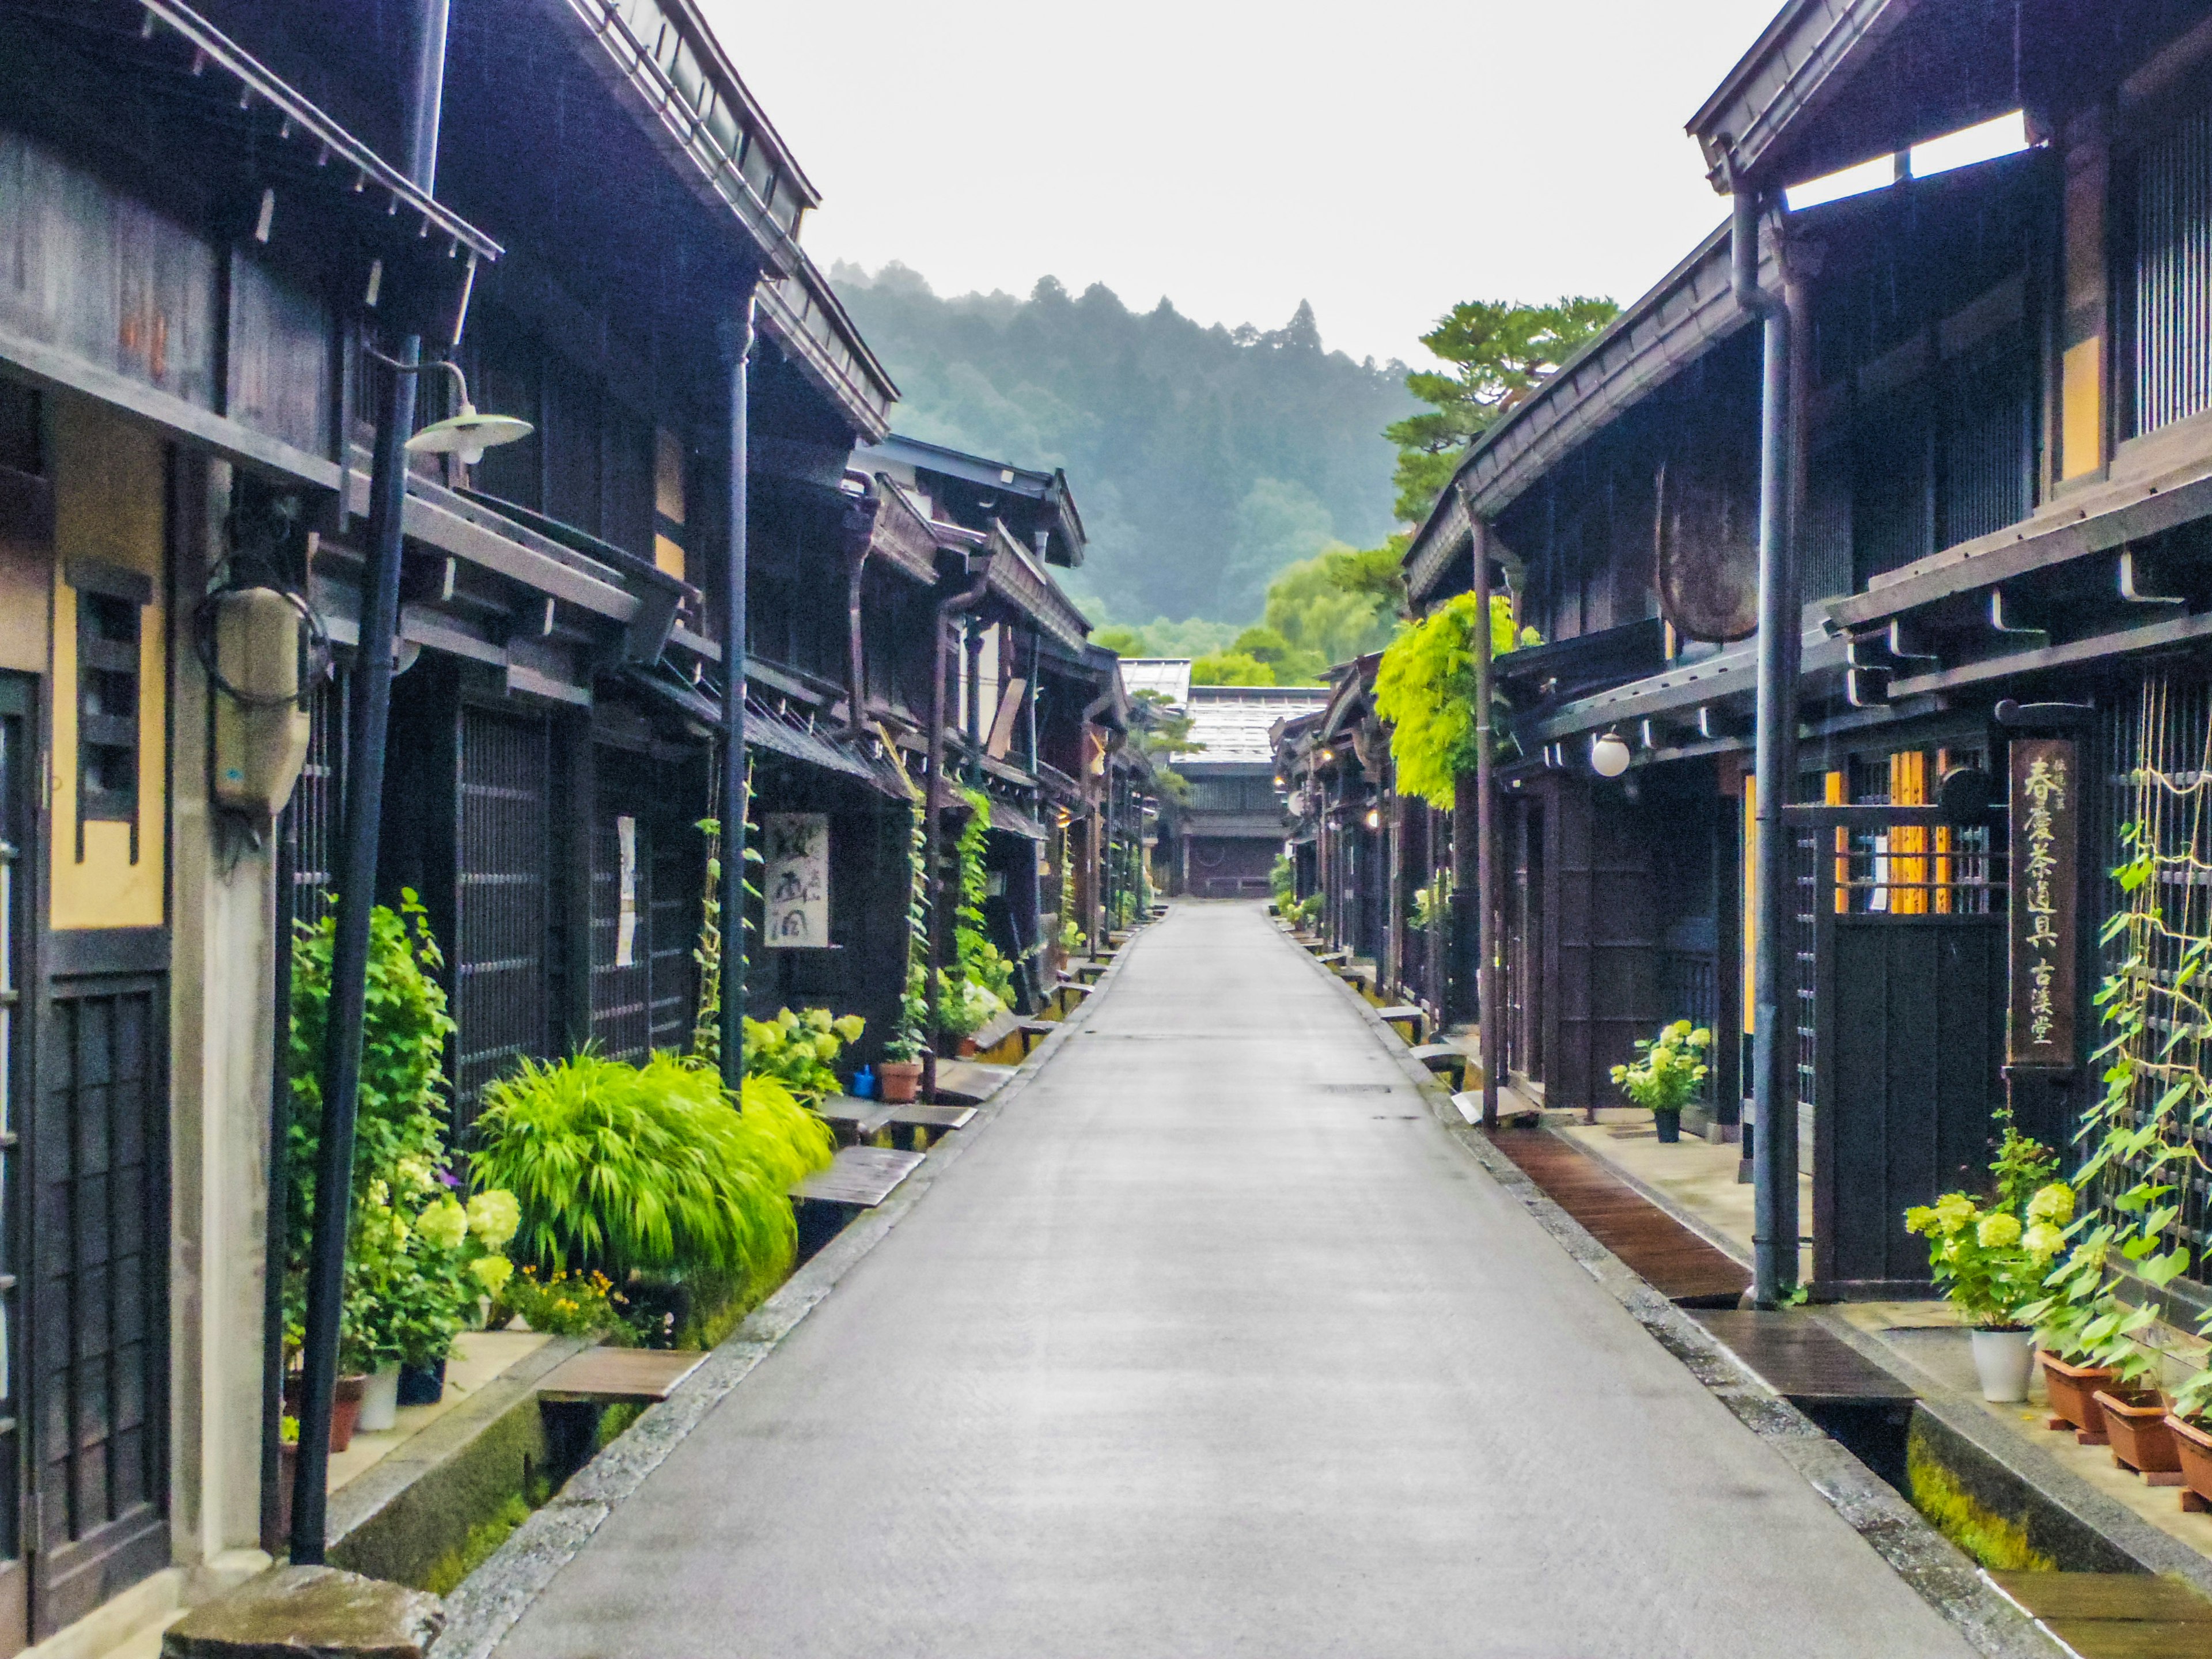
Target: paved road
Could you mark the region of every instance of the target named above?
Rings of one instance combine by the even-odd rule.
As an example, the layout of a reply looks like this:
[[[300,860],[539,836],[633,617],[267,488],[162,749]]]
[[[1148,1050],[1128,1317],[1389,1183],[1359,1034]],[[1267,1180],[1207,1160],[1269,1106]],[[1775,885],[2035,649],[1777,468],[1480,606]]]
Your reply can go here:
[[[1797,1476],[1695,1382],[1433,1123],[1347,1001],[1250,906],[1188,905],[1139,937],[1122,972],[1046,1068],[869,1256],[608,1520],[507,1637],[505,1659],[690,1659],[690,1656],[963,1659],[1957,1659],[1970,1650]]]

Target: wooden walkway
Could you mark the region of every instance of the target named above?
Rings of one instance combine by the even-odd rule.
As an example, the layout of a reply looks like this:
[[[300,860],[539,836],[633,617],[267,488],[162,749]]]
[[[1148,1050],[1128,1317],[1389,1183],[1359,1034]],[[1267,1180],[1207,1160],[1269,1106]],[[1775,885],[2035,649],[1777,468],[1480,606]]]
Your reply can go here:
[[[2139,1574],[2097,1574],[2057,1572],[2002,1572],[1990,1575],[1999,1589],[2041,1622],[2083,1659],[2212,1659],[2212,1604],[2181,1580]]]
[[[1752,1280],[1749,1270],[1688,1229],[1589,1156],[1545,1129],[1500,1129],[1492,1134],[1492,1142],[1528,1175],[1534,1183],[1617,1256],[1670,1299],[1686,1305],[1732,1306]]]

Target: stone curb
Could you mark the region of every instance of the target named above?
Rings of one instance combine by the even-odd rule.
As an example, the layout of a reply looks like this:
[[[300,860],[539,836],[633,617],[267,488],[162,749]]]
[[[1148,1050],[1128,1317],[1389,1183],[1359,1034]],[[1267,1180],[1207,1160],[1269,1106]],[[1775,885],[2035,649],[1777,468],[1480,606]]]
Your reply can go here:
[[[697,1426],[906,1216],[1011,1101],[1023,1092],[1100,1000],[1139,941],[1141,927],[1118,951],[1091,994],[1029,1054],[968,1127],[945,1138],[885,1202],[847,1226],[772,1294],[663,1401],[646,1410],[630,1427],[599,1452],[446,1600],[447,1626],[430,1651],[430,1659],[486,1659],[558,1571],[577,1555],[607,1518]]]
[[[1982,1654],[1995,1659],[2065,1659],[2068,1651],[1996,1589],[1973,1562],[1937,1532],[1907,1501],[1803,1414],[1743,1367],[1725,1347],[1613,1254],[1460,1116],[1449,1096],[1367,1000],[1346,986],[1343,990],[1445,1132],[1528,1211],[1538,1224],[1743,1425],[1768,1443],[1916,1591]],[[1344,983],[1300,949],[1316,973],[1335,985]]]

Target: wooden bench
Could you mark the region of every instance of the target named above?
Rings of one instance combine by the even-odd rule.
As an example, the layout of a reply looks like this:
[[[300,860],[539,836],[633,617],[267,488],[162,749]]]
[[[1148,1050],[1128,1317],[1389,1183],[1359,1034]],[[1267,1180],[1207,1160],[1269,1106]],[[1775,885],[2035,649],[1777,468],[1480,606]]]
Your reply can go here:
[[[563,1361],[539,1381],[537,1389],[542,1398],[557,1401],[664,1401],[707,1357],[705,1352],[603,1347],[590,1348]]]
[[[1398,1005],[1381,1008],[1378,1012],[1380,1018],[1395,1026],[1405,1027],[1401,1034],[1410,1044],[1418,1043],[1425,1023],[1425,1015],[1419,1006],[1411,1005]]]
[[[1414,1047],[1411,1051],[1412,1057],[1433,1073],[1454,1077],[1455,1090],[1465,1088],[1469,1071],[1468,1057],[1455,1046],[1444,1043],[1430,1043]]]
[[[1315,949],[1314,953],[1316,959],[1325,965],[1334,966],[1348,963],[1351,959],[1350,951],[1341,949]]]
[[[1040,1018],[1024,1019],[1020,1022],[1018,1031],[1022,1040],[1024,1055],[1032,1052],[1037,1044],[1057,1028],[1060,1022]]]
[[[848,1145],[866,1139],[877,1132],[897,1108],[879,1100],[865,1100],[846,1096],[833,1096],[823,1100],[815,1110]]]
[[[2004,1571],[1988,1575],[1999,1591],[2042,1623],[2081,1659],[2138,1659],[2139,1655],[2183,1656],[2212,1651],[2212,1603],[2184,1580],[2145,1573]]]
[[[939,1060],[936,1070],[936,1103],[980,1105],[994,1095],[1015,1073],[1016,1068],[974,1061]]]
[[[1107,961],[1086,960],[1075,964],[1075,970],[1079,976],[1087,976],[1088,982],[1093,984],[1108,971],[1111,964]]]
[[[925,1158],[922,1152],[864,1146],[842,1148],[829,1166],[805,1177],[792,1188],[798,1231],[797,1261],[806,1261],[860,1212],[880,1206]]]

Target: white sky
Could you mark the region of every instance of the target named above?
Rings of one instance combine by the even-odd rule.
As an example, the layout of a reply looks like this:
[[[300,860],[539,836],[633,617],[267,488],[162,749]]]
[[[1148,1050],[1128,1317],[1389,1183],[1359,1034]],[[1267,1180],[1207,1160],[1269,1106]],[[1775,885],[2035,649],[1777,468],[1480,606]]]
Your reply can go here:
[[[1375,0],[1352,5],[1218,0],[1122,0],[1111,7],[1053,0],[848,0],[837,6],[702,0],[735,62],[824,198],[803,234],[817,263],[905,261],[944,294],[1000,288],[1021,295],[1048,271],[1074,291],[1101,280],[1138,311],[1166,296],[1200,321],[1278,326],[1310,298],[1329,348],[1416,361],[1417,338],[1455,300],[1607,293],[1625,303],[1658,278],[1724,215],[1682,125],[1771,17],[1781,0]]]

